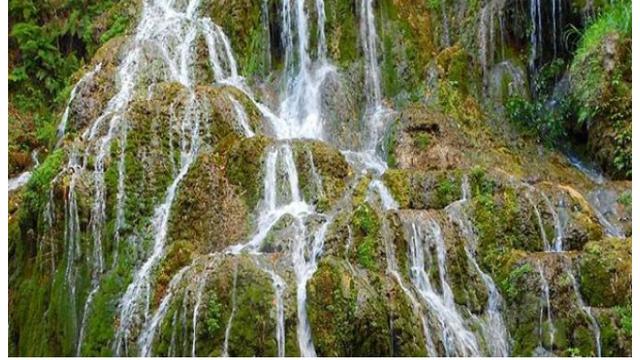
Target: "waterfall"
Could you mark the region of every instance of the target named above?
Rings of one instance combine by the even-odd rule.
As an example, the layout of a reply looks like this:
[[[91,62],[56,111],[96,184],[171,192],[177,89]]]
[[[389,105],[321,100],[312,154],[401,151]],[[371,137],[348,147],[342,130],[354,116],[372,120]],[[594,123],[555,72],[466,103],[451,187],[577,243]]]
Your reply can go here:
[[[542,38],[542,18],[540,0],[530,0],[530,16],[531,20],[532,28],[530,36],[530,41],[531,53],[529,61],[529,66],[531,71],[534,72],[537,70],[536,64],[536,60],[542,56],[543,47]]]
[[[247,137],[252,137],[256,134],[251,130],[251,126],[249,125],[247,115],[243,107],[233,96],[229,95],[229,99],[231,102],[238,122],[246,138]]]
[[[561,220],[559,215],[555,208],[548,197],[544,192],[540,192],[541,195],[548,209],[552,216],[554,223],[555,236],[552,251],[559,252],[563,251],[563,246],[564,232]]]
[[[377,193],[380,199],[382,206],[382,210],[387,210],[398,209],[399,205],[392,196],[388,189],[381,180],[377,179],[373,179],[369,185],[368,199],[367,200],[371,202],[373,193]]]
[[[66,251],[66,262],[64,279],[66,284],[69,288],[69,294],[73,309],[75,309],[76,299],[76,279],[77,271],[75,267],[75,260],[80,257],[80,221],[78,213],[77,195],[75,190],[82,168],[79,163],[80,159],[76,149],[73,149],[70,155],[67,167],[68,171],[72,171],[65,203],[65,226],[64,235]],[[72,322],[77,325],[76,312],[72,311],[73,317]]]
[[[439,224],[427,215],[422,216],[411,212],[405,224],[409,233],[409,247],[410,277],[411,283],[438,321],[440,330],[440,335],[446,356],[480,356],[479,347],[475,336],[466,326],[461,314],[457,311],[452,292],[447,280],[446,259],[446,250],[442,233]],[[433,288],[430,278],[425,269],[432,266],[438,267],[440,294]],[[430,249],[434,249],[436,253],[432,254]]]
[[[537,204],[533,201],[531,192],[532,192],[533,187],[527,187],[524,194],[526,198],[532,207],[534,211],[540,232],[544,251],[547,252],[551,251],[551,249],[544,226],[541,214]]]
[[[428,356],[433,357],[439,356],[438,355],[430,333],[426,314],[421,304],[409,288],[404,282],[399,272],[395,252],[395,248],[391,240],[387,221],[386,218],[383,222],[383,232],[385,233],[384,240],[387,264],[387,272],[399,286],[408,300],[414,313],[420,320],[425,341],[424,345],[427,352]],[[351,238],[351,228],[349,228],[349,238]]]
[[[578,283],[569,265],[565,266],[567,275],[568,275],[571,281],[574,292],[576,299],[577,304],[580,309],[585,315],[588,319],[591,327],[594,334],[594,338],[596,347],[596,356],[601,358],[601,336],[600,327],[597,321],[591,312],[591,308],[586,305],[581,295]]]
[[[232,291],[231,297],[232,297],[231,305],[232,309],[225,329],[225,335],[223,344],[222,357],[229,357],[228,349],[228,345],[234,316],[235,316],[237,304],[236,306],[237,277],[237,261],[234,265]]]
[[[68,100],[60,123],[57,129],[57,136],[60,140],[65,134],[71,105],[75,98],[79,86],[92,79],[96,73],[100,72],[102,68],[102,63],[98,63],[92,70],[85,74],[83,76],[73,87]]]
[[[465,241],[464,248],[467,259],[476,272],[479,274],[488,294],[487,307],[484,314],[484,318],[479,321],[479,327],[492,356],[501,357],[509,356],[509,337],[501,311],[504,305],[504,301],[495,284],[492,278],[482,270],[476,260],[477,240],[473,225],[465,212],[464,206],[468,201],[470,193],[468,179],[465,175],[462,184],[462,198],[459,200],[449,205],[445,208],[450,220],[457,225]]]
[[[29,180],[31,176],[31,171],[26,171],[13,178],[8,179],[8,191],[9,193],[18,189],[25,185]]]
[[[206,272],[203,274],[201,274],[197,282],[196,297],[196,302],[195,302],[192,320],[193,333],[192,336],[192,357],[196,357],[197,328],[197,324],[199,312],[201,306],[204,290],[206,283],[208,273]]]
[[[169,307],[170,302],[176,290],[176,288],[182,279],[189,267],[184,267],[172,278],[168,286],[167,292],[156,311],[150,319],[150,320],[143,329],[139,338],[138,342],[140,349],[140,355],[146,357],[150,356],[157,329],[167,312]]]
[[[125,209],[126,191],[125,184],[126,168],[125,161],[127,134],[126,124],[123,124],[123,127],[120,139],[120,151],[118,163],[118,180],[116,200],[116,219],[114,235],[114,241],[116,249],[113,261],[113,267],[116,266],[119,255],[121,235],[121,232],[125,224]]]
[[[326,48],[324,30],[324,0],[316,0],[316,8],[318,12],[318,21],[322,23],[318,25],[319,53],[318,64],[314,65],[308,53],[309,36],[308,17],[305,11],[305,0],[283,0],[281,11],[282,21],[282,39],[285,49],[285,77],[284,91],[281,95],[282,99],[279,115],[286,123],[290,138],[304,138],[323,139],[323,120],[321,112],[321,86],[328,74],[334,71],[334,67],[327,63],[323,56]]]
[[[446,47],[450,47],[451,45],[450,31],[449,26],[449,22],[447,12],[445,6],[445,1],[441,1],[440,4],[442,16],[443,24],[443,28],[444,46]]]
[[[258,267],[259,267],[270,276],[275,296],[276,314],[276,338],[278,351],[277,352],[277,357],[285,357],[285,327],[284,304],[283,294],[286,288],[286,284],[282,278],[274,271],[266,266],[257,261]]]
[[[152,221],[154,240],[152,252],[145,262],[135,274],[133,282],[128,287],[121,300],[120,323],[116,334],[115,349],[118,355],[128,336],[129,328],[136,315],[137,306],[147,296],[146,306],[148,309],[148,295],[151,289],[151,281],[152,271],[163,255],[171,206],[175,197],[177,188],[181,181],[187,173],[197,153],[199,146],[199,129],[200,115],[195,109],[196,104],[195,99],[192,95],[185,117],[182,129],[192,129],[182,134],[181,145],[181,166],[179,172],[167,190],[163,203],[156,208]]]
[[[38,150],[33,150],[31,154],[33,165],[33,169],[31,170],[25,171],[19,175],[13,178],[8,178],[8,194],[16,190],[27,184],[32,175],[32,171],[39,166],[39,161],[37,157]]]
[[[552,318],[552,311],[550,299],[550,294],[549,285],[545,275],[544,270],[540,261],[538,261],[536,267],[537,265],[537,270],[540,276],[540,291],[541,289],[544,305],[540,309],[540,320],[539,331],[540,341],[543,342],[543,310],[546,309],[546,313],[547,317],[546,321],[550,328],[550,344],[553,345],[556,330]]]
[[[373,0],[361,0],[360,11],[360,39],[363,51],[365,64],[365,96],[367,101],[364,113],[364,120],[368,133],[368,138],[366,138],[364,152],[368,155],[363,158],[368,168],[374,168],[378,167],[380,163],[385,163],[378,159],[377,148],[383,132],[385,128],[385,121],[392,112],[382,104],[382,93],[380,79],[381,78],[378,60],[378,39],[375,24],[373,5]]]

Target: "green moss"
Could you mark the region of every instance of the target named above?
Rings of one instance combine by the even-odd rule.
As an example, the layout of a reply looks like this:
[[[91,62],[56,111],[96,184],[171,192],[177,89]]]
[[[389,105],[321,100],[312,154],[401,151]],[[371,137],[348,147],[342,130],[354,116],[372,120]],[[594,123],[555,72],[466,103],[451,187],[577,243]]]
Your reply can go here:
[[[271,63],[270,54],[267,53],[270,35],[263,23],[262,3],[249,0],[227,0],[220,2],[210,1],[200,8],[203,14],[208,14],[215,23],[223,28],[225,33],[229,38],[234,54],[236,54],[240,70],[244,76],[266,75]]]
[[[118,313],[118,305],[120,297],[132,279],[132,272],[135,267],[134,251],[130,243],[126,242],[122,242],[119,246],[116,266],[111,270],[105,274],[94,297],[92,307],[88,310],[85,333],[85,339],[81,351],[82,356],[112,356],[112,342],[114,337],[116,326],[116,316]]]
[[[438,177],[438,182],[435,189],[435,196],[434,203],[437,208],[443,208],[449,204],[453,203],[454,201],[458,200],[462,197],[462,193],[460,177],[455,175],[455,173],[453,177],[447,174],[441,173]]]
[[[588,134],[587,146],[591,157],[601,164],[603,168],[617,178],[631,178],[631,0],[622,0],[605,7],[604,11],[585,31],[580,41],[570,69],[572,80],[572,96],[577,100],[573,110],[577,115],[578,126],[582,126]]]
[[[357,5],[351,1],[328,0],[324,3],[325,9],[325,30],[326,34],[328,51],[331,57],[340,67],[346,68],[359,58],[359,47],[353,45],[358,43],[359,39],[357,9]]]
[[[627,336],[631,338],[632,332],[632,310],[631,303],[629,303],[624,306],[618,306],[615,308],[618,315],[620,319],[621,326]]]
[[[23,198],[24,207],[35,213],[42,210],[48,198],[49,190],[53,179],[60,171],[66,155],[64,150],[58,149],[49,155],[43,163],[37,168],[33,172],[26,186]]]
[[[193,245],[193,249],[200,253],[210,253],[221,250],[230,245],[241,242],[244,238],[248,229],[248,212],[237,187],[232,185],[224,176],[223,165],[216,164],[216,155],[207,152],[199,155],[192,165],[190,170],[179,185],[170,216],[167,233],[167,244],[177,241],[188,241]]]
[[[364,268],[374,271],[378,269],[377,256],[379,251],[378,246],[379,246],[377,237],[380,226],[379,220],[375,212],[369,205],[365,203],[356,208],[353,215],[352,220],[354,235],[354,243],[356,250],[356,257],[359,264]]]
[[[174,241],[169,245],[166,254],[158,266],[155,274],[156,282],[154,288],[155,293],[152,300],[155,304],[159,304],[165,294],[166,289],[170,281],[181,268],[191,263],[195,245],[190,241],[186,240]]]
[[[353,328],[355,319],[356,305],[356,295],[353,281],[348,272],[342,272],[339,267],[325,260],[321,264],[308,285],[308,304],[307,304],[309,320],[314,330],[314,345],[319,356],[339,356],[349,354],[354,342]]]
[[[521,291],[526,290],[521,287],[519,283],[524,277],[532,271],[532,267],[529,263],[525,263],[511,271],[506,279],[500,283],[500,285],[502,292],[509,301],[511,301],[519,296]]]
[[[416,135],[414,142],[415,147],[422,151],[426,150],[428,149],[430,144],[431,144],[431,139],[428,133],[420,133]]]
[[[624,304],[630,300],[631,278],[631,239],[624,240],[613,238],[609,238],[600,241],[587,243],[584,249],[585,251],[579,262],[579,276],[580,288],[587,304],[593,306],[605,306],[609,307]]]
[[[385,184],[389,189],[394,198],[403,209],[409,205],[410,195],[410,184],[406,172],[402,170],[390,169],[385,172],[383,176],[383,180]]]
[[[295,161],[299,179],[299,186],[307,202],[314,203],[319,211],[328,211],[343,195],[346,188],[347,181],[351,174],[351,169],[342,154],[336,149],[323,142],[317,141],[296,141],[293,146]]]
[[[271,142],[268,138],[261,136],[256,136],[250,138],[244,139],[235,144],[230,151],[227,162],[226,171],[227,177],[232,184],[239,186],[240,195],[243,197],[248,209],[254,209],[259,201],[261,194],[261,179],[263,158],[264,151]]]
[[[267,275],[251,268],[249,264],[242,264],[238,269],[236,295],[236,310],[233,320],[229,343],[229,356],[277,356],[277,344],[275,336],[276,330],[276,324],[274,308],[275,295],[270,280]]]

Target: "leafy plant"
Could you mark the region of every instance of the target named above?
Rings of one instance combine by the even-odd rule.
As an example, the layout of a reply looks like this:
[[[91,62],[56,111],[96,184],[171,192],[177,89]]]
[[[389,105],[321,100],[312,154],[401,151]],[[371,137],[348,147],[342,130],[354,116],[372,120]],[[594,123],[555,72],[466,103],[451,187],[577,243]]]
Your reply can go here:
[[[221,305],[218,301],[217,296],[214,292],[210,298],[208,304],[207,313],[207,317],[205,322],[207,330],[209,334],[213,334],[221,328],[222,321],[221,320]]]

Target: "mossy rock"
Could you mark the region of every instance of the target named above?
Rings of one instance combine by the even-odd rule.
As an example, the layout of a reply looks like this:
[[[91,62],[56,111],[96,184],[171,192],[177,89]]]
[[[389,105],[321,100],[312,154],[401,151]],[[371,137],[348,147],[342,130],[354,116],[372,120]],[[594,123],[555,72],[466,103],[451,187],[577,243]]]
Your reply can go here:
[[[466,136],[454,125],[455,121],[443,113],[421,104],[412,104],[401,112],[399,116],[399,128],[396,135],[396,143],[393,149],[393,155],[397,167],[403,169],[432,170],[452,170],[466,167],[464,154],[459,150],[468,147]]]
[[[383,179],[402,209],[442,209],[448,205],[462,198],[462,174],[458,171],[421,171],[397,169],[390,169],[383,174]]]
[[[262,192],[263,162],[264,152],[271,142],[271,140],[262,136],[253,137],[244,139],[234,144],[230,150],[227,158],[226,171],[227,177],[232,184],[236,185],[248,209],[254,209],[258,203]]]
[[[307,202],[314,203],[320,211],[326,211],[332,208],[335,204],[343,195],[346,189],[347,183],[352,174],[352,170],[342,154],[336,149],[321,141],[296,141],[293,145],[295,161],[299,179],[299,186]]]
[[[464,234],[447,226],[443,229],[447,243],[447,250],[446,248],[447,260],[446,264],[448,280],[452,290],[455,302],[460,305],[466,306],[472,313],[479,314],[483,313],[486,308],[489,294],[486,286],[483,281],[482,276],[471,264],[467,252],[472,250],[465,250],[466,245],[465,242],[470,240],[464,238]]]
[[[602,229],[589,203],[578,191],[571,187],[566,185],[555,185],[548,183],[542,183],[535,186],[537,187],[549,201],[538,205],[547,231],[547,237],[551,243],[556,236],[556,231],[553,217],[549,212],[549,203],[557,214],[561,225],[561,231],[563,247],[564,250],[581,250],[586,242],[597,240],[602,237]]]
[[[256,267],[256,262],[248,256],[226,257],[219,256],[201,260],[183,278],[179,290],[173,297],[163,321],[158,329],[153,348],[153,355],[174,355],[191,356],[194,330],[196,335],[195,350],[196,355],[221,356],[223,351],[226,329],[231,319],[231,326],[228,342],[228,355],[233,356],[277,356],[277,351],[274,289],[268,274]],[[198,296],[200,300],[196,329],[193,328],[193,316]]]
[[[117,91],[116,78],[121,59],[126,50],[131,39],[127,36],[119,36],[110,40],[97,50],[90,64],[78,72],[74,76],[77,83],[84,75],[92,71],[96,71],[92,76],[86,76],[84,81],[78,83],[75,96],[73,100],[69,105],[69,111],[66,132],[71,133],[79,132],[87,128],[102,114],[106,107],[109,100],[114,96]],[[101,68],[96,72],[98,66]]]
[[[246,206],[239,193],[238,189],[227,180],[222,169],[216,164],[214,155],[210,153],[203,153],[196,160],[178,188],[176,198],[173,205],[167,233],[168,243],[174,242],[187,241],[196,247],[198,253],[204,254],[223,250],[227,246],[242,242],[246,238],[248,225],[247,220],[248,212]]]
[[[630,352],[632,336],[631,327],[631,303],[621,306],[617,306],[613,308],[603,308],[591,309],[599,324],[601,332],[601,336],[602,356],[631,356]]]
[[[609,307],[623,305],[631,300],[631,238],[625,239],[607,238],[600,241],[595,241],[587,243],[578,263],[580,285],[585,301],[589,306],[600,307]]]
[[[308,300],[307,307],[313,334],[314,344],[318,355],[327,356],[370,356],[391,355],[387,310],[384,300],[379,295],[364,279],[360,279],[351,272],[347,264],[334,258],[324,258],[319,265],[318,269],[308,284]]]
[[[398,1],[386,0],[380,2],[375,9],[376,15],[380,22],[378,33],[380,37],[382,60],[381,69],[382,83],[385,94],[400,104],[405,103],[415,97],[419,98],[422,94],[421,87],[428,63],[436,51],[431,31],[433,20],[428,10],[428,5],[424,3],[417,4],[413,2],[404,0]]]
[[[576,101],[577,120],[569,125],[577,133],[587,137],[586,143],[589,156],[601,165],[606,172],[618,179],[631,179],[631,54],[630,1],[623,1],[607,7],[599,17],[586,29],[569,69],[571,80],[571,95]]]
[[[271,39],[271,22],[275,20],[274,16],[279,16],[278,8],[274,7],[269,1],[264,9],[262,2],[257,2],[249,0],[224,0],[222,1],[206,1],[200,7],[199,12],[212,19],[214,23],[222,27],[225,33],[229,38],[233,51],[238,57],[239,70],[245,76],[251,76],[266,75],[271,66],[272,58],[270,44],[276,41]],[[267,18],[264,10],[267,10],[272,19]]]

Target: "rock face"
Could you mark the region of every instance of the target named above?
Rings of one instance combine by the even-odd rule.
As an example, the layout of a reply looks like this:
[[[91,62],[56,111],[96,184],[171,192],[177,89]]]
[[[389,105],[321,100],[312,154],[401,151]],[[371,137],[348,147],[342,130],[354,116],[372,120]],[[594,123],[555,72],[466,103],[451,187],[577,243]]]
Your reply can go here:
[[[498,1],[483,2],[334,0],[196,1],[144,1],[136,27],[104,44],[87,66],[68,105],[65,131],[33,169],[28,151],[37,145],[27,121],[10,126],[10,175],[32,169],[28,184],[9,194],[9,353],[18,356],[625,356],[631,355],[631,181],[625,181],[627,168],[609,160],[627,155],[629,144],[620,137],[630,125],[630,69],[626,69],[630,40],[623,31],[596,38],[586,53],[575,54],[577,44],[564,45],[558,38],[569,25],[585,26],[580,15],[611,11],[609,7],[584,8],[576,2]],[[566,61],[573,94],[587,117],[565,126],[587,137],[586,150],[615,181],[539,142],[529,133],[522,133],[506,120],[507,103],[515,96],[536,100],[541,90],[533,86],[555,61]],[[607,100],[606,109],[592,104],[598,96]],[[581,91],[596,84],[595,93]],[[585,77],[595,70],[600,78]]]

